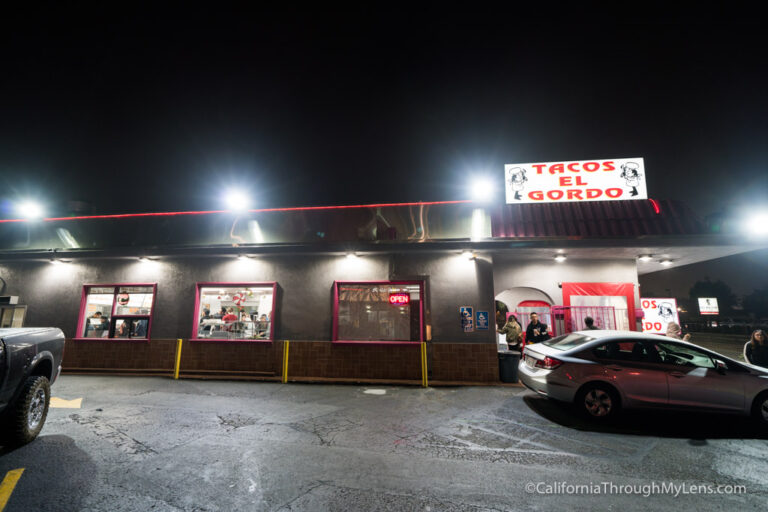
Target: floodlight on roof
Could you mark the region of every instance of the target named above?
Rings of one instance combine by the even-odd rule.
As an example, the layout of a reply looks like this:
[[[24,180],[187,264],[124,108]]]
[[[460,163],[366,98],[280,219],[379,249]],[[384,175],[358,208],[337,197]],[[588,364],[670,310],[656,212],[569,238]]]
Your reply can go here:
[[[30,220],[43,218],[44,214],[44,210],[41,204],[35,201],[27,200],[29,201],[24,201],[16,205],[16,210],[19,215],[24,218]]]

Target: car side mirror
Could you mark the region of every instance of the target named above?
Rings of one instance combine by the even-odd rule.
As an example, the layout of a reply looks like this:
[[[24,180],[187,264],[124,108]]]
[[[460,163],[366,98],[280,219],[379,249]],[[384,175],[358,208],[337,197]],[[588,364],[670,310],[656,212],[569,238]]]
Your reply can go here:
[[[726,364],[721,360],[715,360],[716,370],[717,368],[718,373],[723,374],[723,376],[726,372],[728,368]]]

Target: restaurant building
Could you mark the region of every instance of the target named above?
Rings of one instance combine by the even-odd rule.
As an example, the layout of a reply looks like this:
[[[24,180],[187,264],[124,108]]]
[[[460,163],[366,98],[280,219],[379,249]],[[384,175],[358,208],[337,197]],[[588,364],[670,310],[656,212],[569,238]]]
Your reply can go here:
[[[498,383],[496,313],[516,312],[524,325],[530,312],[538,312],[554,335],[581,328],[584,314],[592,315],[600,328],[640,329],[639,274],[711,259],[758,249],[740,236],[713,232],[682,203],[671,201],[621,200],[605,202],[481,205],[467,201],[256,210],[245,212],[190,212],[62,218],[37,221],[0,221],[0,293],[4,298],[2,325],[57,326],[67,335],[63,372],[141,375],[172,375],[180,349],[180,377],[309,381],[422,383],[425,369],[430,383]]]

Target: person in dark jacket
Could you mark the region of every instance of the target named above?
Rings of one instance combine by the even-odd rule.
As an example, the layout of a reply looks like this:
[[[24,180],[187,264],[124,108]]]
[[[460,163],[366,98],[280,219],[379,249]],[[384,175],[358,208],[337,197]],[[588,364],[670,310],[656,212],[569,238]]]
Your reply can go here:
[[[598,330],[598,327],[594,326],[594,320],[592,317],[588,316],[584,318],[584,322],[586,327],[586,330]]]
[[[765,331],[758,329],[753,332],[750,341],[745,344],[744,349],[744,359],[749,363],[754,365],[768,368],[768,340]]]
[[[540,342],[548,340],[550,337],[547,331],[547,325],[543,323],[539,322],[537,313],[531,313],[530,316],[531,321],[527,327],[526,332],[526,342],[527,344]]]

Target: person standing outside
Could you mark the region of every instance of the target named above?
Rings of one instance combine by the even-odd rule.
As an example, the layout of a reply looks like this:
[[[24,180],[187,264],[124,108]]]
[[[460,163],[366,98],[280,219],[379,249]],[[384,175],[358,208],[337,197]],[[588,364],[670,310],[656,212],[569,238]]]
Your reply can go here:
[[[509,316],[506,323],[502,328],[496,330],[500,334],[505,334],[507,343],[511,350],[519,350],[522,342],[522,328],[514,314]]]
[[[683,337],[682,332],[680,325],[674,322],[669,322],[667,326],[667,330],[666,335],[669,338],[685,341],[689,341],[691,339],[691,335],[687,332]]]
[[[550,337],[547,330],[547,325],[539,321],[538,314],[534,312],[530,314],[530,322],[527,327],[526,332],[526,342],[527,344],[540,342],[548,340]]]
[[[747,342],[744,347],[744,359],[749,363],[758,366],[768,368],[768,340],[765,331],[758,329],[753,332],[750,341]]]
[[[594,325],[594,319],[590,316],[586,316],[584,319],[584,323],[586,327],[585,331],[586,330],[599,330],[599,328],[595,326]]]

